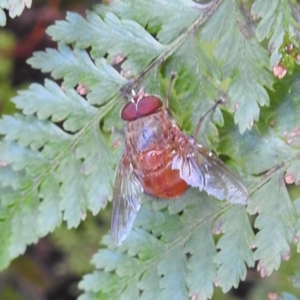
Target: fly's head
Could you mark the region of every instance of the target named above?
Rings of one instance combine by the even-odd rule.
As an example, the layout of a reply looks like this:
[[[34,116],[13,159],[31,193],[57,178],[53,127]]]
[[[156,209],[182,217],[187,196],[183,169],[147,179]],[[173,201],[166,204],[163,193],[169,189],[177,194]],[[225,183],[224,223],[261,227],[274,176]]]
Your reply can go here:
[[[147,94],[141,89],[137,94],[133,95],[133,96],[130,102],[125,105],[121,111],[121,118],[126,121],[133,121],[139,118],[153,114],[159,111],[163,106],[163,105],[162,101],[160,97],[155,95]]]

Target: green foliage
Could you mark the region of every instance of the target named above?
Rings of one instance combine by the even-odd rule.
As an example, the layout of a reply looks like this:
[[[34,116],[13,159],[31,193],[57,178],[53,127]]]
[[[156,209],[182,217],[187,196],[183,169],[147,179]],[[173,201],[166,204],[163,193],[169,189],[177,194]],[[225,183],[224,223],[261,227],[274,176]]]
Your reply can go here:
[[[261,18],[260,22],[256,28],[256,36],[259,42],[267,38],[269,40],[269,44],[268,49],[271,53],[270,59],[272,66],[279,62],[281,53],[280,54],[279,49],[282,44],[284,40],[284,36],[287,35],[291,37],[299,36],[299,24],[297,21],[297,15],[299,12],[299,7],[297,7],[295,0],[280,0],[275,0],[269,3],[265,1],[261,0],[255,0],[251,10],[252,15],[256,18]]]
[[[248,267],[253,267],[256,260],[261,276],[267,276],[279,268],[282,260],[288,260],[291,254],[291,242],[296,242],[299,250],[300,224],[299,193],[293,198],[284,181],[299,184],[299,118],[300,98],[299,87],[300,69],[295,67],[292,75],[279,82],[274,80],[270,70],[277,62],[278,52],[286,33],[298,42],[298,25],[295,21],[296,7],[293,1],[274,1],[267,7],[264,1],[256,0],[251,7],[242,6],[239,1],[217,0],[205,5],[183,0],[161,2],[144,0],[120,1],[97,6],[94,12],[87,12],[86,18],[70,12],[64,21],[60,21],[48,28],[48,33],[58,44],[58,48],[35,53],[28,61],[33,67],[50,73],[54,79],[62,82],[61,86],[48,79],[43,85],[32,84],[12,100],[22,113],[0,119],[0,132],[3,136],[0,146],[0,222],[2,242],[0,246],[0,267],[5,268],[11,260],[25,251],[27,245],[37,242],[39,238],[53,231],[65,221],[68,228],[77,227],[85,218],[89,210],[95,215],[111,200],[115,170],[123,148],[123,137],[117,132],[123,125],[118,114],[124,98],[131,89],[143,86],[147,91],[164,95],[171,71],[176,71],[178,75],[171,93],[171,110],[183,129],[192,134],[200,116],[221,96],[225,99],[225,104],[204,121],[200,134],[201,141],[212,148],[237,172],[241,174],[252,195],[248,207],[221,203],[195,189],[190,189],[178,199],[167,201],[157,201],[149,196],[143,195],[143,205],[128,237],[119,248],[115,248],[109,234],[102,239],[103,246],[93,258],[94,273],[85,275],[79,286],[84,291],[79,300],[107,299],[207,299],[213,296],[215,286],[220,286],[224,294],[245,279]],[[271,63],[267,51],[260,42],[268,38]],[[246,212],[254,216],[255,235]],[[82,86],[88,92],[85,96],[78,93],[77,86]],[[261,20],[254,21],[248,16],[250,12]],[[121,65],[120,73],[113,67],[117,63]],[[292,296],[283,294],[284,300]]]
[[[255,222],[255,227],[261,230],[257,234],[255,240],[255,244],[257,248],[254,255],[254,258],[259,261],[258,268],[262,276],[270,275],[273,269],[278,269],[280,265],[281,259],[287,260],[290,256],[290,249],[289,245],[295,236],[295,224],[297,216],[296,211],[290,199],[282,178],[278,175],[272,177],[264,186],[253,195],[252,200],[248,207],[250,214],[260,213]]]
[[[117,251],[109,236],[104,237],[103,242],[106,247],[95,255],[92,261],[98,270],[93,274],[85,276],[79,286],[89,292],[89,299],[98,299],[99,293],[93,288],[105,284],[105,289],[101,290],[102,298],[109,297],[113,299],[128,299],[127,291],[135,295],[141,294],[141,299],[186,299],[190,296],[199,295],[202,300],[212,296],[213,284],[217,282],[226,292],[233,285],[237,286],[240,276],[245,277],[246,273],[246,265],[253,266],[250,243],[253,238],[244,207],[232,207],[225,205],[220,206],[203,193],[199,197],[199,192],[195,190],[189,190],[182,198],[169,207],[169,212],[165,209],[153,213],[151,207],[142,209],[139,214],[136,223],[140,228],[136,228],[129,234],[128,238]],[[225,233],[216,246],[221,249],[216,257],[216,248],[211,231],[211,227],[217,216],[225,212],[217,222],[222,224],[220,229]],[[238,246],[228,257],[228,248],[223,246],[233,237]],[[237,232],[235,227],[236,221],[231,215],[237,215],[241,224],[246,223],[247,232],[241,230]],[[182,211],[181,217],[177,216],[178,211]],[[181,205],[185,203],[189,204],[185,207]],[[105,272],[109,273],[103,278]],[[114,287],[117,279],[118,285]],[[226,278],[230,272],[230,277]],[[148,286],[150,281],[152,286]],[[149,200],[148,205],[152,204]]]
[[[175,40],[181,33],[188,29],[192,22],[204,12],[201,9],[202,5],[188,0],[180,0],[172,1],[172,3],[164,2],[157,0],[152,1],[138,0],[132,0],[130,1],[123,0],[112,2],[109,6],[101,5],[95,7],[95,11],[101,16],[105,16],[107,12],[111,12],[123,19],[133,20],[138,23],[147,28],[148,31],[153,34],[157,34],[157,39],[162,43],[168,44]],[[172,10],[172,14],[170,14],[170,9]]]
[[[252,29],[247,23],[251,22],[238,7],[238,4],[234,1],[226,1],[216,12],[205,25],[201,33],[201,38],[205,41],[211,41],[217,39],[217,45],[214,51],[216,58],[222,62],[222,73],[224,78],[231,77],[232,79],[229,85],[228,92],[231,99],[230,102],[231,110],[235,112],[235,123],[239,124],[240,130],[242,133],[247,129],[251,129],[254,121],[257,121],[259,117],[259,106],[269,105],[269,98],[264,87],[271,88],[273,79],[267,70],[268,66],[268,58],[266,50],[254,39]]]
[[[66,43],[74,43],[76,48],[83,48],[92,47],[91,53],[93,58],[99,58],[108,53],[107,61],[111,63],[115,60],[118,55],[126,56],[126,60],[122,65],[122,69],[129,75],[135,74],[143,69],[150,62],[166,48],[154,39],[145,29],[138,24],[131,21],[118,19],[113,13],[107,13],[102,20],[96,13],[88,12],[85,20],[77,14],[73,13],[68,13],[66,21],[58,21],[55,25],[50,27],[47,31],[55,41]]]

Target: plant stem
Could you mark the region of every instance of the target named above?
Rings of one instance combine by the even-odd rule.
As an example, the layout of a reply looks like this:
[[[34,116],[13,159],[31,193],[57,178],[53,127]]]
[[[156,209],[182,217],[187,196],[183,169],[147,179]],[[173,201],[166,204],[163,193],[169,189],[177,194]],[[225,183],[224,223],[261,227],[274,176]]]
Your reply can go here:
[[[200,26],[204,24],[218,7],[225,1],[223,0],[212,0],[209,4],[205,10],[205,12],[198,17],[191,26],[174,41],[168,46],[164,52],[163,52],[155,59],[139,74],[135,77],[129,80],[121,89],[124,93],[128,94],[133,89],[145,78],[147,74],[160,65],[170,56],[183,45],[186,40],[198,30]]]

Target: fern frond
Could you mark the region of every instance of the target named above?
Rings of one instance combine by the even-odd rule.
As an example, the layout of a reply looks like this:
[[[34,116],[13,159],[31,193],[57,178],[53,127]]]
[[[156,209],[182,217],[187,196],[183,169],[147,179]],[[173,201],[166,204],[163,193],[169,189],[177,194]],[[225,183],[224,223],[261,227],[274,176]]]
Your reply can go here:
[[[99,270],[97,274],[87,275],[80,284],[80,287],[88,291],[101,284],[103,271],[111,276],[115,273],[119,278],[119,285],[117,289],[105,287],[113,291],[112,297],[118,299],[129,295],[126,293],[130,290],[130,295],[141,295],[142,299],[149,299],[154,295],[159,299],[186,299],[193,296],[203,300],[211,297],[213,292],[213,283],[217,284],[217,265],[214,265],[214,260],[218,258],[211,230],[213,221],[215,221],[218,215],[226,211],[231,213],[222,214],[224,224],[230,232],[231,237],[236,231],[233,225],[237,221],[231,217],[236,211],[231,207],[218,205],[203,193],[199,195],[198,191],[191,189],[181,199],[176,201],[184,205],[189,198],[190,205],[185,206],[180,217],[176,214],[171,216],[166,210],[160,211],[142,209],[135,224],[140,228],[134,228],[127,239],[117,251],[113,245],[109,236],[102,239],[108,250],[102,249],[93,257],[93,262]],[[253,234],[246,216],[244,208],[240,207],[241,218],[250,231],[242,233],[236,238],[240,246],[234,250],[237,245],[231,243],[229,237],[219,242],[225,249],[221,251],[219,257],[223,257],[230,252],[232,256],[236,255],[238,250],[239,255],[230,271],[235,280],[245,276],[245,271],[240,273],[240,267],[244,270],[245,264],[252,265],[251,249],[249,243],[253,239]],[[86,299],[98,299],[98,292],[104,292],[102,288],[93,289],[94,294],[85,294]],[[149,280],[150,277],[153,287],[159,286],[159,290],[146,288],[145,280]],[[221,282],[226,286],[232,286],[231,279],[224,277]]]
[[[82,48],[92,47],[91,53],[94,58],[101,57],[108,53],[108,62],[113,63],[117,56],[126,57],[126,61],[121,66],[129,76],[135,75],[144,68],[157,56],[165,49],[165,46],[156,41],[146,30],[137,23],[127,20],[119,20],[113,13],[107,13],[103,20],[97,15],[88,11],[86,21],[80,15],[73,13],[67,13],[67,21],[58,21],[56,25],[50,26],[47,32],[56,41],[62,42],[66,44],[75,43],[75,47]],[[86,32],[90,32],[87,37]]]
[[[249,214],[257,215],[254,225],[259,231],[254,235],[244,206],[222,204],[195,189],[190,189],[177,200],[159,201],[145,195],[133,229],[120,248],[115,248],[109,234],[103,238],[104,249],[100,249],[93,259],[96,270],[84,277],[80,284],[83,293],[81,300],[104,299],[185,299],[189,297],[204,300],[212,297],[215,286],[220,286],[224,293],[246,278],[246,270],[258,259],[261,275],[268,275],[279,267],[282,259],[288,259],[291,241],[300,236],[299,203],[292,201],[283,180],[287,180],[289,174],[298,183],[299,147],[299,69],[295,67],[294,74],[273,86],[268,54],[254,34],[256,24],[248,16],[245,9],[232,0],[215,0],[204,6],[188,0],[166,1],[120,1],[111,1],[110,6],[99,5],[96,12],[88,12],[86,18],[70,12],[65,21],[59,21],[48,29],[48,33],[59,43],[58,48],[36,53],[29,61],[33,67],[51,73],[52,77],[63,81],[62,87],[50,80],[46,80],[44,85],[33,84],[12,100],[24,115],[4,116],[0,121],[0,132],[4,137],[0,144],[0,226],[3,233],[3,241],[0,245],[0,267],[5,268],[11,259],[24,252],[27,245],[35,242],[65,221],[69,228],[78,226],[89,209],[94,214],[98,213],[112,197],[114,171],[125,143],[114,128],[121,129],[123,125],[119,115],[123,94],[143,85],[146,91],[162,94],[172,71],[177,71],[178,75],[171,93],[171,111],[184,131],[192,133],[200,116],[220,97],[226,100],[222,109],[218,108],[203,124],[199,138],[205,144],[220,142],[212,146],[225,162],[242,176],[253,196],[248,207]],[[280,5],[285,5],[288,1],[274,1],[270,7],[277,14],[278,20],[269,15],[262,1],[256,0],[251,13],[262,7],[260,29],[266,28],[265,37],[273,39],[280,22]],[[82,84],[87,92],[86,96],[79,95],[73,88]],[[112,65],[119,62],[122,70],[118,73]],[[274,23],[267,24],[271,17]]]
[[[210,42],[218,38],[217,46],[214,51],[215,56],[219,61],[223,62],[222,67],[223,78],[231,77],[231,81],[229,85],[228,93],[231,99],[230,102],[231,111],[235,111],[235,123],[239,124],[240,132],[243,133],[247,129],[251,129],[254,123],[259,117],[259,106],[269,105],[269,98],[267,93],[263,87],[271,88],[273,81],[271,75],[267,70],[269,67],[267,51],[254,39],[251,29],[247,24],[249,21],[234,1],[225,1],[205,25],[201,32],[201,39]]]
[[[256,35],[257,39],[261,42],[265,39],[269,39],[268,49],[271,53],[270,61],[272,66],[279,62],[281,55],[279,49],[284,41],[284,37],[286,34],[290,37],[295,37],[299,41],[300,28],[299,23],[297,20],[297,15],[299,12],[299,8],[295,5],[294,1],[280,0],[281,1],[276,0],[268,3],[262,0],[256,0],[253,4],[251,11],[251,14],[256,18],[261,18],[261,19],[256,29]]]

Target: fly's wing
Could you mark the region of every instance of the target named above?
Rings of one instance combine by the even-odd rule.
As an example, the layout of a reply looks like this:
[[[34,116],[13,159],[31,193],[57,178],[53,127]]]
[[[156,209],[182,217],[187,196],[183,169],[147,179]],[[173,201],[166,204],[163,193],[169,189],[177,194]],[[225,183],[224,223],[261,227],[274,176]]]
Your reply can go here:
[[[113,207],[111,225],[111,230],[113,239],[116,245],[120,245],[126,238],[131,229],[137,213],[140,208],[141,201],[140,196],[142,192],[143,194],[143,189],[136,175],[133,170],[133,167],[129,158],[125,153],[122,158],[117,171],[114,190],[113,193]]]
[[[235,174],[216,156],[210,152],[206,152],[200,145],[189,143],[185,149],[180,149],[179,153],[173,160],[172,165],[172,169],[176,169],[179,170],[180,176],[187,184],[193,187],[198,187],[200,191],[204,190],[209,194],[220,200],[226,200],[231,203],[247,204],[249,199],[249,194],[241,179]]]

